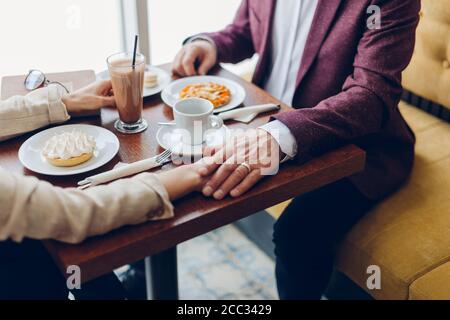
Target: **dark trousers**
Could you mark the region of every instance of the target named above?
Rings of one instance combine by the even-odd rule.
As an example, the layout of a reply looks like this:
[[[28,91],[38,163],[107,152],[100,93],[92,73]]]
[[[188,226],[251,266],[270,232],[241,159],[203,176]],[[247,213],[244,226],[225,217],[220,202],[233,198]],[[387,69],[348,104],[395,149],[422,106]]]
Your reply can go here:
[[[9,241],[0,242],[0,300],[64,300],[68,298],[68,291],[65,278],[62,275],[60,270],[56,266],[40,241],[26,240],[19,244]],[[83,284],[81,290],[75,290],[71,291],[77,300],[114,299],[125,299],[125,292],[116,276],[112,272],[93,281]]]
[[[375,202],[368,199],[361,194],[348,180],[345,179],[304,195],[297,198],[290,204],[275,225],[274,230],[274,237],[276,260],[276,276],[280,299],[302,299],[311,300],[320,299],[330,279],[333,268],[335,245],[358,221],[362,217],[374,206]]]

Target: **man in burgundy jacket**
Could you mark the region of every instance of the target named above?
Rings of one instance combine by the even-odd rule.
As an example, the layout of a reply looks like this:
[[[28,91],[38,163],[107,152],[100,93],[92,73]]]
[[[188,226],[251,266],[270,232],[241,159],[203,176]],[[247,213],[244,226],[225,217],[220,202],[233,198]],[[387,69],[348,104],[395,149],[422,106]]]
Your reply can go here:
[[[415,32],[419,17],[420,0],[243,0],[233,23],[221,31],[194,36],[187,41],[175,59],[173,66],[174,72],[184,76],[204,74],[217,62],[239,62],[258,52],[260,58],[252,81],[297,110],[275,116],[274,120],[258,130],[259,138],[280,150],[284,158],[303,163],[341,145],[354,143],[367,152],[366,169],[361,173],[295,199],[275,225],[274,240],[277,259],[276,273],[280,297],[287,299],[319,299],[329,280],[333,263],[333,244],[379,200],[400,187],[408,177],[412,169],[414,154],[414,136],[398,110],[401,91],[401,74],[408,64],[414,48]],[[205,195],[221,199],[227,195],[238,196],[245,192],[261,178],[261,169],[254,165],[227,163],[223,165],[211,165],[211,171],[218,170],[203,191]]]

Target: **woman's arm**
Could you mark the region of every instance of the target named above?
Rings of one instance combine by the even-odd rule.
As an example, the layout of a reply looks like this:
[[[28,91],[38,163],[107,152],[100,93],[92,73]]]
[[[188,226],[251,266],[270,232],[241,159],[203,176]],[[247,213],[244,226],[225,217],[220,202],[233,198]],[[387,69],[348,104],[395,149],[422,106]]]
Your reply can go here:
[[[45,88],[39,89],[31,92],[25,96],[14,96],[7,100],[0,102],[0,141],[6,140],[30,131],[52,124],[62,123],[70,119],[71,112],[78,112],[86,110],[95,110],[102,107],[115,105],[114,98],[111,94],[111,81],[103,81],[94,83],[89,86],[66,96],[63,88],[57,85],[51,85]]]
[[[105,233],[125,225],[137,224],[150,220],[163,219],[173,217],[173,208],[170,201],[201,188],[203,181],[199,174],[197,165],[183,166],[157,175],[149,173],[144,173],[130,179],[119,180],[108,185],[95,187],[84,191],[73,189],[63,189],[56,187],[32,177],[26,177],[13,174],[0,168],[0,201],[1,205],[0,214],[0,241],[10,238],[16,241],[20,241],[25,237],[36,239],[54,239],[70,243],[78,243],[88,237]]]
[[[45,88],[39,89],[32,92],[25,96],[14,96],[7,100],[0,102],[0,141],[6,140],[24,133],[52,124],[61,123],[67,121],[70,117],[65,105],[61,101],[63,94],[63,89],[56,85],[52,85]]]

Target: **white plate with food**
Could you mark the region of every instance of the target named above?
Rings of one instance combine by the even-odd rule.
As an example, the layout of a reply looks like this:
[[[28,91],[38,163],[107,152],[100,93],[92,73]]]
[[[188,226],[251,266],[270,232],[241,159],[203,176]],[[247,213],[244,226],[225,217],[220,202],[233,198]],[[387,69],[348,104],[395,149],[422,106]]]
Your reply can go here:
[[[165,87],[166,87],[171,83],[172,79],[170,74],[164,70],[160,68],[153,66],[147,65],[144,78],[144,92],[143,94],[144,98],[152,96],[161,93]],[[108,70],[98,73],[97,78],[99,80],[109,80],[110,78]]]
[[[100,127],[89,125],[66,125],[48,129],[34,135],[22,144],[19,150],[19,159],[24,167],[37,173],[53,176],[65,176],[83,173],[96,169],[104,165],[113,159],[118,152],[120,144],[118,139],[112,132]]]
[[[239,84],[234,81],[225,78],[214,76],[194,76],[177,80],[168,85],[162,92],[161,95],[162,99],[168,106],[173,107],[178,100],[185,98],[193,98],[191,97],[202,98],[211,101],[215,107],[215,113],[218,113],[230,110],[238,107],[244,102],[246,95],[244,88]]]

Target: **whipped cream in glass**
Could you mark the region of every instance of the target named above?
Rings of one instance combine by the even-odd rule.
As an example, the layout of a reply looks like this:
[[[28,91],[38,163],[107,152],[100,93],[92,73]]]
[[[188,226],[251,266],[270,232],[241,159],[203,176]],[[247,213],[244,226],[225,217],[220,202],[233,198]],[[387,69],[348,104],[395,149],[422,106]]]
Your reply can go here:
[[[79,131],[74,131],[70,132],[66,132],[55,136],[50,139],[46,143],[42,152],[43,156],[50,159],[59,159],[66,160],[86,154],[93,153],[95,149],[96,145],[95,139],[91,136],[83,132]]]

